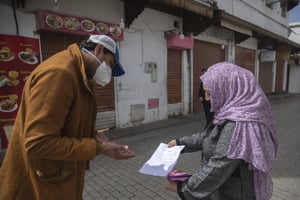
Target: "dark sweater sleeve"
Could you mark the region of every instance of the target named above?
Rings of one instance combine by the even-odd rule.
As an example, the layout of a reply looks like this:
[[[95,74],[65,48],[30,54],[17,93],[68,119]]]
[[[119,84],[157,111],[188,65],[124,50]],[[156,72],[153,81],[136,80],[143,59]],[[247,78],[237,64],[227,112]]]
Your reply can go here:
[[[183,199],[193,199],[195,198],[200,199],[204,199],[210,196],[219,189],[222,185],[231,175],[237,168],[241,160],[232,160],[228,158],[226,154],[229,147],[230,142],[231,138],[234,128],[234,123],[227,123],[223,129],[221,133],[214,153],[205,165],[199,169],[199,171],[195,173],[185,182],[178,183],[178,192],[179,196]]]
[[[194,152],[197,151],[202,150],[203,137],[205,133],[206,132],[197,132],[199,133],[194,133],[193,135],[181,137],[181,138],[176,139],[176,144],[179,145],[185,145],[185,147],[182,151],[182,153],[190,152]]]

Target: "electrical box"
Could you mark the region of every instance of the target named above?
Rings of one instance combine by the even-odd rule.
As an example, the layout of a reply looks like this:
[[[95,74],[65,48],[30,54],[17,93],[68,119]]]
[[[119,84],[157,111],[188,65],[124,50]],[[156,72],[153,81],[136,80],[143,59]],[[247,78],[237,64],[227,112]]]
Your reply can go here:
[[[157,82],[157,64],[156,63],[152,63],[151,66],[152,71],[151,72],[151,82]]]
[[[145,74],[146,73],[150,73],[151,75],[151,82],[157,82],[157,78],[158,74],[157,69],[157,63],[155,62],[145,62],[144,67]]]
[[[146,73],[151,73],[151,63],[153,62],[145,62],[144,67],[145,74]]]

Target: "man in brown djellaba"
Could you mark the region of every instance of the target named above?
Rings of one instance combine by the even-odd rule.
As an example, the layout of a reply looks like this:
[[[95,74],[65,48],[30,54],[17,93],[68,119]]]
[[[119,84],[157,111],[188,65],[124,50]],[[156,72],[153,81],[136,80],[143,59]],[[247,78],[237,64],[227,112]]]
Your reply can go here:
[[[106,138],[103,130],[95,131],[96,103],[92,81],[104,87],[111,81],[111,76],[120,76],[124,74],[124,70],[119,61],[119,56],[115,41],[106,35],[91,35],[87,41],[83,42],[80,46],[73,44],[66,49],[54,55],[39,65],[31,74],[24,87],[20,105],[6,154],[0,170],[0,200],[60,200],[64,199],[73,200],[82,200],[85,171],[89,165],[89,160],[93,159],[98,155],[103,155],[118,159],[127,159],[136,155],[127,145],[119,145]]]

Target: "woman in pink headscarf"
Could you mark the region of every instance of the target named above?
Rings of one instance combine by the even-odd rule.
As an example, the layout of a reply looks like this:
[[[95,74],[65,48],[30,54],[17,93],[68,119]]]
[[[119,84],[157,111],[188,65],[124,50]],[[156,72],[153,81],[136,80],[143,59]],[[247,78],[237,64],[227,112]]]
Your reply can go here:
[[[273,114],[271,106],[267,98],[251,72],[229,62],[221,62],[210,67],[200,78],[203,83],[206,94],[206,98],[210,100],[211,104],[211,111],[215,113],[213,123],[203,132],[180,138],[169,142],[169,146],[180,145],[185,145],[183,152],[192,152],[202,150],[202,165],[200,169],[190,177],[184,181],[180,182],[171,182],[165,187],[172,191],[176,191],[182,199],[255,200],[269,200],[272,195],[272,183],[270,172],[275,160],[278,143]]]

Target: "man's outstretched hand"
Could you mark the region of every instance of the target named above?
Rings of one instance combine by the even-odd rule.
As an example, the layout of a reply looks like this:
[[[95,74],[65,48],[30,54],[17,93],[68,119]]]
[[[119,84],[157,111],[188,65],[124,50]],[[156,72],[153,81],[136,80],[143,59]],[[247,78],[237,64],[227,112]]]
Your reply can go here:
[[[127,159],[136,156],[136,154],[132,149],[131,151],[127,145],[120,145],[113,142],[105,142],[101,144],[101,149],[100,154],[102,154],[113,158],[118,160],[123,159]]]
[[[106,132],[110,129],[108,128],[104,128],[106,129],[101,129],[96,131],[95,139],[99,142],[101,143],[103,142],[107,142],[111,140],[105,136]]]
[[[97,143],[96,145],[97,151],[97,155],[100,154],[106,155],[107,156],[118,160],[123,159],[127,159],[136,156],[136,154],[132,149],[131,151],[127,145],[120,145],[113,142],[110,139],[105,136],[105,134],[109,129],[107,128],[105,129],[97,130],[95,138]]]

